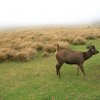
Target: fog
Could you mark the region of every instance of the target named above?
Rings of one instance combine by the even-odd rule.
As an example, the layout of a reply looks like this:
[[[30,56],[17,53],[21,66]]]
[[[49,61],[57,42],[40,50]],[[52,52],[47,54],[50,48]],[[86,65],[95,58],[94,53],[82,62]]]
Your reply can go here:
[[[48,25],[74,25],[91,24],[97,22],[97,23],[100,22],[100,0],[0,0],[0,28],[7,27],[25,26],[29,26]]]

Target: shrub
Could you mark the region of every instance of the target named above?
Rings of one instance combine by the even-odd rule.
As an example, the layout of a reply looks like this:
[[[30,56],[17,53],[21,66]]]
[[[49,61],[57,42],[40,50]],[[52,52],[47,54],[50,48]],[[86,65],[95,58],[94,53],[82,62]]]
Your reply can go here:
[[[12,60],[16,60],[16,55],[18,51],[17,51],[13,49],[9,49],[9,50],[6,55],[7,57],[7,59]]]
[[[52,44],[46,44],[44,48],[44,52],[45,51],[49,53],[54,52],[56,49],[54,45]]]
[[[7,53],[8,55],[9,48],[1,48],[0,51],[0,61],[6,60],[7,58]]]
[[[65,37],[61,38],[61,41],[68,42],[68,43],[72,43],[72,41],[75,37],[70,35],[66,35],[68,36],[63,36]]]
[[[16,58],[18,61],[28,61],[29,60],[29,56],[27,52],[18,52]]]
[[[61,38],[61,40],[62,41],[66,42],[66,41],[70,43],[71,43],[71,38],[69,37],[65,37]]]
[[[43,50],[43,46],[44,47],[42,42],[35,42],[32,47],[38,51],[39,51]]]
[[[30,42],[25,41],[27,42],[24,41],[20,41],[22,42],[17,42],[11,46],[13,47],[11,48],[18,50],[31,47],[33,44],[33,43],[29,41]]]
[[[6,60],[6,54],[5,53],[0,51],[0,62]]]
[[[96,33],[96,37],[99,38],[100,38],[100,33]]]
[[[91,34],[87,34],[86,37],[87,40],[92,40],[96,39],[96,35],[93,33],[89,33]]]
[[[49,55],[49,53],[45,51],[45,52],[42,53],[42,57],[48,57]]]
[[[75,45],[82,45],[86,44],[86,39],[85,39],[81,37],[77,37],[73,40],[72,44]]]
[[[60,48],[64,49],[65,48],[69,48],[69,43],[67,42],[59,41],[55,44],[59,44]]]
[[[28,48],[26,48],[17,53],[16,58],[17,60],[22,61],[28,61],[32,58],[33,58],[36,52],[34,49]]]

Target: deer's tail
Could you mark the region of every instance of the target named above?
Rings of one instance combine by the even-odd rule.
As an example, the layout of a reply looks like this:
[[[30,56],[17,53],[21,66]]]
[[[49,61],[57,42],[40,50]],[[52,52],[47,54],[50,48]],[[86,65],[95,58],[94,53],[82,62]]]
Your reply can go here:
[[[56,55],[59,49],[59,44],[56,44],[56,50],[55,55]]]
[[[59,44],[56,44],[56,51],[60,50],[59,49]]]

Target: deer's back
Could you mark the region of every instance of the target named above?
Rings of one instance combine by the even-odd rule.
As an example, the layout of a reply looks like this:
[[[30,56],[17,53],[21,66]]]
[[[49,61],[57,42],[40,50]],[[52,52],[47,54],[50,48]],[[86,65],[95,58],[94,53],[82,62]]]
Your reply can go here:
[[[83,58],[82,52],[74,51],[69,50],[65,49],[62,49],[58,51],[56,55],[56,57],[59,63],[59,61],[60,61],[64,62],[68,64],[75,64],[82,63],[84,59]]]

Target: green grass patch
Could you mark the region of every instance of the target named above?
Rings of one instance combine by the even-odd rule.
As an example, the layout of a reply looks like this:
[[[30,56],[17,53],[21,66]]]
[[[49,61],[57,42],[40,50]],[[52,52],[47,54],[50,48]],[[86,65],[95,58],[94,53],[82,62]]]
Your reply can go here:
[[[83,72],[80,72],[80,76],[77,76],[76,73],[77,66],[73,65],[66,65],[65,63],[61,69],[61,78],[59,78],[56,74],[55,68],[56,62],[55,56],[56,55],[52,54],[48,57],[42,57],[39,55],[34,59],[28,62],[22,62],[24,63],[14,61],[4,62],[0,63],[0,100],[99,100],[100,98],[100,54],[96,55],[85,62],[84,65],[85,72],[87,76],[88,79],[84,79],[82,73]],[[86,51],[86,49],[84,45],[81,45],[77,46],[72,46],[70,47],[74,50],[82,51]],[[96,47],[100,52],[100,47],[99,42],[100,44],[100,39],[96,39],[98,40],[92,40],[88,41],[91,42],[96,45]]]

